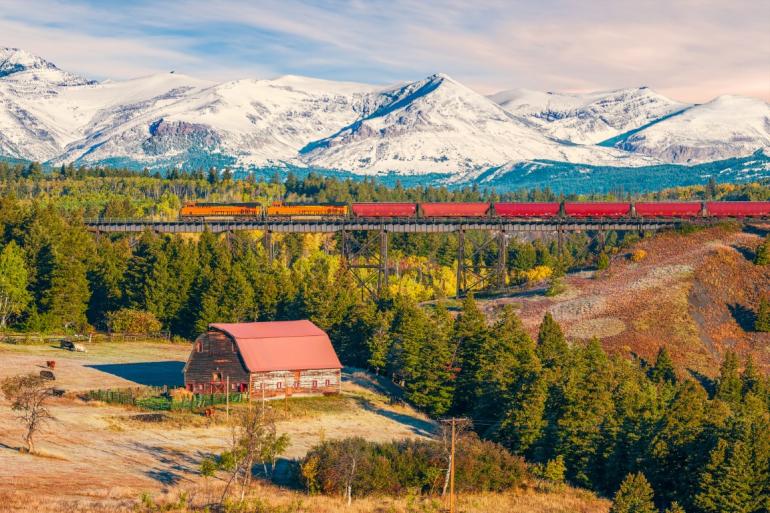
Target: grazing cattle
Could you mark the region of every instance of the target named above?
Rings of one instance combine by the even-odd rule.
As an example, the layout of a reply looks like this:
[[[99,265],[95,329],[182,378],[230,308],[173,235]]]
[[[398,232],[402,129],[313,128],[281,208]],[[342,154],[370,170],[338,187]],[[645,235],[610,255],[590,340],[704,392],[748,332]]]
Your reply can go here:
[[[56,362],[53,360],[50,360],[46,361],[46,363],[47,368],[54,370],[55,368]]]

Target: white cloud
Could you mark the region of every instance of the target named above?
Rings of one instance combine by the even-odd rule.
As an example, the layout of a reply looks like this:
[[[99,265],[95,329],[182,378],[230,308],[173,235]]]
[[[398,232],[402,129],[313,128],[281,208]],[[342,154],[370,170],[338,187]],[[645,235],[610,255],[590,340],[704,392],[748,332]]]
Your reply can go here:
[[[418,78],[440,70],[484,92],[515,87],[572,91],[645,85],[684,101],[705,101],[719,94],[748,94],[770,100],[770,2],[705,0],[591,0],[438,1],[382,0],[270,1],[185,0],[123,4],[119,9],[109,3],[5,0],[0,18],[0,44],[26,47],[66,68],[92,75],[120,78],[172,68],[211,79],[301,73],[335,79],[386,82]]]

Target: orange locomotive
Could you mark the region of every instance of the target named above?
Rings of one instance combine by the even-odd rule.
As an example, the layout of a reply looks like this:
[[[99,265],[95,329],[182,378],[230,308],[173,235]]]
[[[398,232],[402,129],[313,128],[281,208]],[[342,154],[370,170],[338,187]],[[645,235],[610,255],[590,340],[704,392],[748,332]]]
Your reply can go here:
[[[348,213],[348,205],[340,204],[285,204],[281,202],[275,202],[266,208],[266,213],[267,217],[282,217],[287,216],[297,218],[332,217],[345,217]]]
[[[191,202],[184,205],[180,210],[179,217],[184,220],[191,219],[203,219],[207,218],[228,219],[249,219],[262,217],[263,207],[257,203],[203,203]]]
[[[348,213],[348,205],[340,204],[285,204],[281,202],[274,202],[269,207],[264,207],[258,203],[203,203],[191,202],[184,205],[180,210],[179,218],[183,220],[199,220],[214,219],[218,220],[239,219],[261,219],[273,217],[304,219],[338,217],[346,217]]]

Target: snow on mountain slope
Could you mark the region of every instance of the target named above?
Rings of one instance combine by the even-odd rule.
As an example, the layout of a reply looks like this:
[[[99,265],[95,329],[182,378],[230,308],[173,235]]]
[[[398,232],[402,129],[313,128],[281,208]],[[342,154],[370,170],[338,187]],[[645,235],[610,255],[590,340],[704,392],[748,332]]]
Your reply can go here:
[[[645,87],[583,94],[554,93],[517,89],[500,92],[488,97],[509,112],[525,120],[554,138],[579,144],[596,144],[633,129],[638,128],[672,113],[686,109],[690,105],[677,102],[665,97]]]
[[[624,150],[647,155],[673,163],[698,163],[749,155],[760,149],[767,150],[770,146],[770,104],[757,99],[737,96],[720,96],[710,102],[693,107],[679,115],[668,118],[618,140],[614,146]]]
[[[146,105],[134,115],[115,124],[113,117],[105,117],[104,126],[97,124],[84,140],[69,146],[60,161],[74,160],[101,161],[113,158],[123,158],[151,164],[159,157],[166,161],[169,157],[213,153],[235,158],[240,166],[277,164],[295,159],[298,150],[310,140],[325,136],[357,118],[365,96],[373,87],[359,84],[340,83],[290,76],[272,80],[240,80],[184,92],[177,98],[165,97],[151,105]]]
[[[556,162],[616,167],[639,167],[666,161],[695,161],[749,154],[768,145],[768,104],[756,100],[725,97],[703,106],[691,107],[668,99],[646,88],[580,95],[545,93],[517,90],[484,97],[441,73],[416,82],[387,87],[286,76],[271,80],[240,80],[218,83],[170,72],[124,81],[93,82],[60,69],[50,62],[18,49],[0,48],[0,156],[49,162],[105,163],[162,168],[170,167],[230,166],[246,168],[287,164],[343,170],[367,174],[394,172],[409,174],[450,173],[458,181],[519,168],[516,163],[549,160]]]
[[[52,131],[46,120],[41,118],[32,107],[38,102],[57,96],[58,92],[64,88],[76,86],[87,86],[94,83],[77,75],[61,70],[48,61],[16,48],[0,48],[0,154],[17,158],[34,158],[40,160],[46,160],[58,154],[61,150],[56,131]]]
[[[303,161],[308,165],[348,170],[367,174],[379,172],[424,173],[438,172],[466,174],[510,161],[519,161],[539,158],[573,162],[593,162],[599,164],[610,164],[626,159],[629,165],[644,165],[653,161],[628,155],[618,151],[607,151],[603,148],[568,145],[551,139],[523,123],[488,99],[441,73],[392,90],[382,91],[375,103],[376,109],[330,137],[311,143],[301,151]]]

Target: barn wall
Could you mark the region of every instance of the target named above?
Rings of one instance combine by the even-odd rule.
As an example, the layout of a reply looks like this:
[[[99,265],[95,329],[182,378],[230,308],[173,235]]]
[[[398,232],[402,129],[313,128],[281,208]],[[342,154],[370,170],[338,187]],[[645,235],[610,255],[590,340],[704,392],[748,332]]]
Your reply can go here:
[[[192,352],[184,371],[185,387],[197,393],[224,392],[226,387],[226,381],[229,376],[232,391],[247,390],[249,381],[249,374],[243,363],[234,341],[224,333],[216,331],[209,331],[199,336],[194,343]]]
[[[314,369],[310,370],[257,372],[252,374],[252,394],[256,397],[270,397],[288,395],[316,393],[335,393],[339,391],[341,373],[339,369]]]

